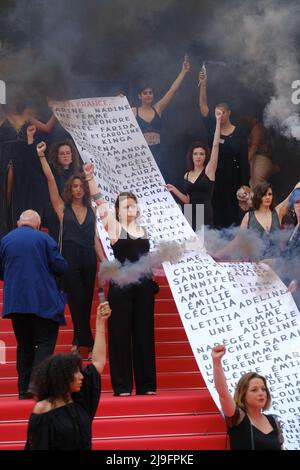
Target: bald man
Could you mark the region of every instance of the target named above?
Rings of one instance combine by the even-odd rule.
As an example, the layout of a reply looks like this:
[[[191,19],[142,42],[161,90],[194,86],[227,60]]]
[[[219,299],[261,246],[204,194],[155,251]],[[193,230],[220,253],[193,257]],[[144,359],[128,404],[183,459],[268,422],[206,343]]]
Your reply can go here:
[[[57,244],[48,234],[39,231],[41,220],[39,214],[32,210],[26,210],[21,215],[17,223],[18,227],[2,238],[0,245],[0,278],[4,280],[3,310],[2,314],[3,318],[11,318],[17,342],[17,362],[19,399],[30,398],[30,379],[34,367],[45,358],[53,353],[57,338],[59,325],[65,325],[64,311],[65,305],[65,299],[57,287],[55,276],[64,273],[67,268],[67,263],[60,253]]]

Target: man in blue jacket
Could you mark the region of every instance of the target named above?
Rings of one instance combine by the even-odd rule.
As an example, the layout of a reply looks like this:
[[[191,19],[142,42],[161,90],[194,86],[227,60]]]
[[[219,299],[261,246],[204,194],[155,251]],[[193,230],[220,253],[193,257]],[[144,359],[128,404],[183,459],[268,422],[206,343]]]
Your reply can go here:
[[[67,270],[67,262],[61,255],[55,241],[47,234],[39,231],[41,220],[39,214],[31,209],[22,213],[18,222],[18,227],[2,238],[0,245],[0,278],[4,280],[3,307],[2,318],[10,318],[17,341],[17,363],[19,399],[30,398],[30,378],[34,367],[45,358],[53,354],[58,334],[59,325],[66,325],[64,314],[65,302],[64,295],[58,290],[55,275],[60,275]]]

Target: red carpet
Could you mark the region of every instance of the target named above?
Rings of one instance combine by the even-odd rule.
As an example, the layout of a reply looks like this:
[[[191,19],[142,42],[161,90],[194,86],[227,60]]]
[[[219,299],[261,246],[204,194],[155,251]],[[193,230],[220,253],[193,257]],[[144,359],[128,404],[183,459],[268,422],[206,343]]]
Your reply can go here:
[[[93,448],[104,450],[198,450],[225,449],[225,425],[207,390],[192,353],[166,279],[161,277],[157,279],[161,287],[156,299],[155,314],[155,328],[157,363],[158,392],[156,396],[113,397],[109,375],[109,364],[107,364],[102,378],[103,392],[93,427]],[[19,401],[17,397],[17,385],[15,360],[16,356],[16,343],[9,320],[0,320],[0,340],[6,344],[6,364],[0,364],[0,450],[22,449],[26,438],[27,420],[35,402],[27,400]],[[72,332],[71,319],[67,308],[67,326],[60,330],[56,352],[69,351]],[[2,301],[2,288],[1,286],[0,301]],[[97,304],[96,296],[93,311]],[[94,312],[92,322],[94,325]]]

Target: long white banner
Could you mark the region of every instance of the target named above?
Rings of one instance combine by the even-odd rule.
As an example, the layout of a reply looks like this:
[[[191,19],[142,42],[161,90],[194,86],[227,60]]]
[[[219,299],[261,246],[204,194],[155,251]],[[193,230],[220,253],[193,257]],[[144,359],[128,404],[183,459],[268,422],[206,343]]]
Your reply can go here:
[[[180,315],[200,370],[214,399],[219,407],[218,397],[213,385],[210,351],[214,345],[221,342],[226,344],[228,351],[224,361],[224,367],[229,386],[232,392],[237,381],[243,373],[253,370],[267,377],[273,397],[272,411],[280,417],[284,426],[285,448],[300,450],[300,315],[292,298],[281,281],[268,267],[249,263],[217,263],[203,251],[187,253],[177,264],[164,263],[164,267]],[[142,216],[141,224],[146,226],[153,247],[159,241],[188,241],[194,234],[179,208],[165,188],[163,179],[135,119],[126,98],[114,97],[85,99],[54,103],[53,109],[62,126],[72,135],[83,160],[93,162],[96,168],[96,176],[106,200],[112,205],[120,191],[133,191],[138,198]],[[108,258],[112,259],[112,252],[106,232],[98,220],[98,231]]]

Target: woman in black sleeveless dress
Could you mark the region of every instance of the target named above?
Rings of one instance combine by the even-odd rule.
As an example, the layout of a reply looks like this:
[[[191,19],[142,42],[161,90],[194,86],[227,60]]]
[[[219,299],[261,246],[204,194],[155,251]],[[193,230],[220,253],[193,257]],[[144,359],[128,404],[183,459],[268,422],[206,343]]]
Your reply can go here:
[[[213,227],[213,216],[212,199],[214,186],[215,176],[218,164],[219,141],[220,135],[220,124],[222,115],[222,111],[216,108],[216,126],[211,156],[208,146],[201,142],[194,142],[190,147],[187,155],[188,171],[184,177],[184,192],[179,191],[175,186],[167,183],[166,188],[176,196],[183,204],[192,204],[192,219],[191,224],[194,231],[199,230],[203,224],[203,220],[197,220],[197,206],[204,205],[204,225]]]
[[[189,70],[189,63],[186,59],[182,64],[182,69],[166,94],[158,101],[153,105],[152,105],[154,97],[153,88],[147,85],[143,85],[139,90],[138,96],[141,102],[141,106],[132,108],[134,114],[149,147],[160,170],[164,177],[165,169],[161,154],[160,136],[161,132],[161,116],[166,107],[168,106],[175,93],[180,86],[185,76]]]
[[[218,393],[222,410],[225,416],[227,426],[230,439],[230,446],[231,450],[281,450],[283,441],[279,420],[273,415],[266,415],[262,413],[269,408],[271,404],[271,395],[264,377],[254,372],[247,373],[241,377],[236,387],[234,396],[233,398],[229,392],[222,364],[222,358],[226,351],[225,345],[221,344],[212,348],[212,356],[215,386]]]
[[[43,142],[37,145],[37,152],[45,175],[47,179],[51,202],[60,222],[62,229],[62,253],[68,263],[68,269],[63,278],[63,285],[66,292],[74,328],[73,345],[72,352],[80,352],[80,347],[86,347],[91,352],[93,345],[93,338],[90,325],[90,318],[97,264],[96,254],[102,260],[102,252],[100,243],[95,233],[95,215],[90,203],[90,195],[88,186],[83,175],[73,175],[66,183],[62,199],[59,193],[54,176],[45,156],[46,144]]]
[[[112,309],[112,315],[108,323],[110,370],[112,384],[115,396],[128,396],[132,393],[134,375],[136,394],[146,394],[151,395],[156,393],[155,343],[154,338],[154,299],[155,293],[152,278],[145,276],[136,283],[121,287],[111,281],[108,296],[109,303]],[[102,198],[93,176],[93,164],[85,164],[84,169],[91,193],[98,207],[98,212],[107,231],[115,257],[121,263],[134,262],[149,251],[150,247],[145,228],[138,225],[137,221],[138,213],[137,200],[135,195],[129,192],[120,193],[115,203],[116,218],[110,213],[106,203]]]

